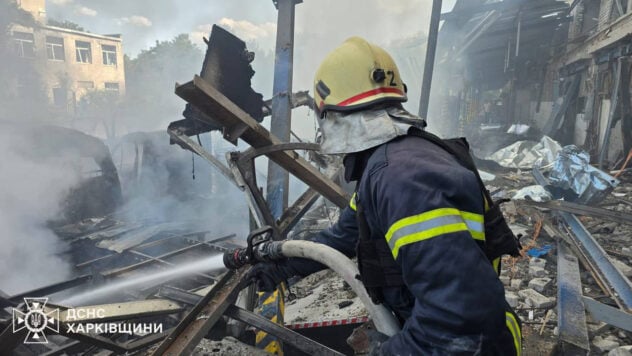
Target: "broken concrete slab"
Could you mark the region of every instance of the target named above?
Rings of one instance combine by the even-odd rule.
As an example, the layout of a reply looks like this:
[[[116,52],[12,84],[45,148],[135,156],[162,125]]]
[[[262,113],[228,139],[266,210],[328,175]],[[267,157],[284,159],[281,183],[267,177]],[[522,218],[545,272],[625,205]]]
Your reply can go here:
[[[546,272],[544,268],[536,265],[532,266],[530,264],[529,269],[529,274],[534,277],[538,278],[546,276]]]
[[[502,276],[502,274],[499,278],[501,282],[502,282],[504,286],[509,286],[511,280],[509,276]]]
[[[619,342],[616,341],[610,338],[603,338],[599,336],[596,336],[592,341],[593,347],[594,345],[595,350],[601,353],[607,352],[619,347],[620,346]]]
[[[535,278],[529,281],[528,286],[528,287],[533,289],[541,293],[551,284],[552,279],[547,277],[543,277],[545,278]]]
[[[507,302],[512,308],[516,308],[518,305],[519,301],[519,297],[516,293],[512,292],[507,292],[506,291],[505,296]]]
[[[614,258],[610,258],[613,264],[624,276],[628,277],[632,277],[632,267],[629,266],[623,262],[619,260]]]
[[[206,356],[210,355],[217,356],[229,356],[233,355],[256,356],[262,356],[269,355],[266,351],[258,349],[252,346],[243,343],[232,337],[225,337],[224,339],[217,341],[203,339],[200,343],[194,350],[192,354],[194,356]]]
[[[531,307],[538,308],[548,308],[553,307],[556,303],[555,299],[547,297],[541,294],[533,289],[526,289],[518,292],[519,296],[525,300],[525,303]]]
[[[515,290],[519,290],[521,288],[523,281],[522,279],[515,279],[511,280],[511,288]]]
[[[545,259],[537,258],[531,258],[529,261],[529,266],[538,266],[544,269],[547,261]]]
[[[618,347],[609,351],[608,356],[632,356],[632,345],[627,345],[629,346],[624,346]]]

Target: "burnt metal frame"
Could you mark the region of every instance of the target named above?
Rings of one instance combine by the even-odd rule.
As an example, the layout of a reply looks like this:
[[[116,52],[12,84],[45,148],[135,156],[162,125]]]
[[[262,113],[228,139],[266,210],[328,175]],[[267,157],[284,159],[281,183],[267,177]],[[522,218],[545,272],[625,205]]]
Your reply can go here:
[[[628,301],[632,295],[632,285],[612,263],[603,249],[581,223],[575,215],[562,211],[556,211],[552,213],[564,222],[563,226],[568,235],[559,237],[569,243],[577,255],[590,270],[598,283],[605,291],[609,293],[622,310],[617,310],[593,300],[588,300],[582,296],[581,283],[578,266],[578,259],[570,253],[569,248],[562,242],[558,240],[558,305],[559,347],[564,354],[569,353],[580,355],[589,353],[590,347],[587,332],[585,311],[587,307],[604,318],[615,318],[612,320],[631,319],[630,314],[625,312],[630,308]],[[548,184],[548,180],[536,166],[532,172],[537,183],[545,188]]]
[[[567,201],[557,200],[545,202],[525,201],[518,201],[517,203],[536,207],[563,211],[574,214],[595,217],[605,220],[625,224],[632,224],[632,214],[629,214],[617,211],[570,202]]]
[[[290,329],[286,328],[271,321],[261,316],[233,305],[229,306],[224,315],[264,331],[274,336],[308,354],[313,355],[343,355],[329,348]],[[161,295],[166,298],[179,302],[191,305],[198,304],[202,296],[167,286],[161,289]]]
[[[246,193],[248,205],[259,226],[265,224],[273,227],[276,239],[285,237],[318,198],[318,194],[313,188],[309,188],[296,200],[292,206],[285,210],[277,223],[256,181],[256,173],[254,167],[254,160],[259,156],[282,151],[305,150],[316,151],[320,149],[319,144],[307,143],[288,143],[262,147],[258,149],[251,148],[243,152],[231,152],[227,154],[230,168],[225,165],[218,159],[210,154],[201,146],[177,130],[170,129],[168,134],[178,142],[180,146],[190,150],[205,159],[214,166],[231,182]]]
[[[311,188],[304,192],[291,207],[286,210],[278,221],[274,218],[274,216],[258,186],[255,171],[255,159],[263,155],[267,155],[275,152],[295,150],[310,150],[315,151],[320,149],[319,144],[309,143],[285,143],[259,148],[250,148],[242,153],[238,152],[233,152],[229,153],[229,158],[232,165],[239,171],[237,173],[247,186],[252,197],[259,210],[261,217],[265,224],[273,227],[276,240],[283,239],[291,229],[307,211],[316,200],[319,195]]]
[[[282,142],[210,84],[196,75],[192,81],[176,87],[176,94],[199,109],[225,128],[232,138],[236,135],[254,148],[259,148],[276,145]],[[292,151],[276,151],[266,154],[270,159],[278,164],[338,206],[342,207],[348,205],[348,196],[339,185],[334,183],[320,172],[312,165]]]
[[[601,321],[632,333],[632,314],[623,311],[597,301],[591,298],[583,297],[583,300],[586,308],[594,319]]]
[[[61,332],[59,334],[68,338],[76,340],[83,344],[88,344],[116,352],[122,353],[136,351],[159,341],[171,331],[169,330],[161,334],[152,335],[122,343],[118,343],[102,336],[74,333],[70,334]],[[206,246],[224,253],[224,248],[213,244],[236,236],[231,234],[213,240],[190,245],[155,257],[132,250],[125,250],[132,254],[137,254],[146,260],[101,274],[97,278],[112,276],[139,268],[151,263],[171,264],[162,258],[173,256],[202,246]],[[42,297],[81,285],[95,279],[95,275],[84,275],[76,278],[15,295],[5,299],[16,307],[24,296],[31,297]],[[8,325],[0,334],[0,350],[12,350],[17,347],[25,335],[12,332],[12,325]],[[136,249],[163,243],[174,238],[170,237],[164,239],[153,241],[137,246]],[[105,256],[82,263],[84,267],[100,260],[107,259],[121,254],[114,254]],[[217,278],[209,275],[199,274],[208,279],[217,280]],[[61,352],[66,348],[62,346],[55,351]],[[76,343],[71,347],[80,347]]]
[[[627,311],[632,310],[632,285],[628,279],[615,267],[605,251],[583,225],[575,215],[561,211],[557,211],[553,213],[562,219],[572,241],[585,255],[588,261],[600,278],[607,282],[607,287],[613,298],[621,308]],[[538,183],[544,187],[548,185],[548,181],[536,166],[533,170],[533,175]]]
[[[558,275],[558,319],[560,347],[563,354],[586,355],[590,350],[590,344],[587,330],[585,308],[582,298],[582,286],[580,277],[579,264],[578,260],[562,240],[558,240]]]
[[[221,317],[229,306],[234,303],[240,290],[246,285],[241,281],[250,268],[250,266],[237,271],[229,270],[184,318],[154,352],[153,355],[171,355],[175,356],[191,353],[193,349],[210,330]]]

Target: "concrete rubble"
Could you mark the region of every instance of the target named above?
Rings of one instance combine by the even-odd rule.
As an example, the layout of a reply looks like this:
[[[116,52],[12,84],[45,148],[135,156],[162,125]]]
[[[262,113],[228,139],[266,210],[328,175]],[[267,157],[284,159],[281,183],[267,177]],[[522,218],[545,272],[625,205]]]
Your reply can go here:
[[[539,257],[530,257],[527,252],[523,258],[504,258],[502,275],[501,279],[505,285],[507,302],[513,307],[522,319],[525,338],[525,355],[535,355],[545,350],[552,351],[557,341],[557,270],[556,241],[555,236],[550,236],[542,226],[544,222],[553,221],[550,211],[534,208],[515,201],[502,206],[514,232],[522,234],[521,242],[525,251],[546,246],[553,246],[549,252]],[[610,222],[583,215],[580,220],[608,254],[616,267],[624,275],[630,277],[632,262],[632,255],[630,247],[632,240],[632,226]],[[587,320],[592,354],[601,355],[628,355],[632,347],[632,333],[617,328],[593,319],[587,311]],[[487,183],[489,188],[508,195],[534,183],[531,172],[514,171],[501,174],[494,172],[499,177],[495,180]],[[630,178],[622,180],[621,184],[598,205],[603,208],[628,214],[632,212],[632,204],[630,200],[632,189]],[[584,296],[595,299],[604,298],[604,294],[591,274],[580,266]],[[545,317],[550,310],[552,315]],[[507,276],[510,280],[507,284]]]
[[[191,355],[194,356],[232,356],[236,355],[245,356],[262,356],[269,355],[269,353],[249,345],[243,343],[232,337],[225,337],[224,339],[217,341],[213,341],[204,339],[200,342]]]
[[[521,242],[525,252],[524,257],[516,258],[504,257],[500,279],[506,290],[506,299],[522,319],[525,339],[523,355],[538,355],[545,351],[549,352],[554,349],[558,337],[557,318],[557,263],[556,236],[550,236],[543,227],[544,223],[553,221],[550,211],[534,208],[515,201],[501,205],[503,210],[515,233],[522,235]],[[338,276],[329,271],[324,271],[307,278],[290,287],[297,298],[286,303],[286,322],[310,322],[364,315],[364,309]],[[632,226],[609,222],[584,215],[581,220],[606,251],[610,253],[614,264],[625,275],[629,275],[632,256],[630,249]],[[626,355],[629,350],[626,345],[632,345],[632,334],[593,319],[587,312],[588,325],[592,354]],[[508,196],[522,187],[534,185],[531,172],[513,171],[493,172],[495,179],[486,183],[493,194],[504,193]],[[613,193],[626,193],[624,198],[611,194],[598,205],[608,209],[628,213],[632,212],[632,204],[627,200],[632,190],[629,180],[623,180]],[[585,296],[598,299],[604,296],[590,273],[581,268],[582,285]],[[546,251],[539,257],[529,257],[531,249]],[[341,309],[338,304],[347,300],[351,302],[351,306]]]

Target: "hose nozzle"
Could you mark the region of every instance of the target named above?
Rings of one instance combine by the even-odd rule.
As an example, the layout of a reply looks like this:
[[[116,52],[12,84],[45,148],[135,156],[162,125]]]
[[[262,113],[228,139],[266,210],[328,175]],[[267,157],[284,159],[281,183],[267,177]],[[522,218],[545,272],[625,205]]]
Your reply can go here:
[[[281,246],[282,242],[278,241],[271,241],[271,237],[273,229],[269,225],[253,231],[247,237],[247,247],[225,252],[223,258],[224,265],[229,269],[238,269],[248,264],[255,264],[261,262],[268,262],[284,258],[281,254]]]

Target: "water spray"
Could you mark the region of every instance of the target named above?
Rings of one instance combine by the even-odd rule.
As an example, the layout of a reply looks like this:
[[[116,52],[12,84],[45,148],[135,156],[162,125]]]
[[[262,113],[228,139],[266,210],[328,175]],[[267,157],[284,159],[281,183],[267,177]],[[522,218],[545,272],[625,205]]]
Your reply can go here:
[[[153,271],[149,274],[134,277],[111,283],[67,298],[58,302],[59,304],[71,306],[85,305],[85,303],[114,294],[127,289],[137,290],[153,282],[162,282],[166,280],[190,275],[202,272],[220,270],[224,268],[222,261],[222,255],[218,254],[195,261],[176,266],[166,270]]]

